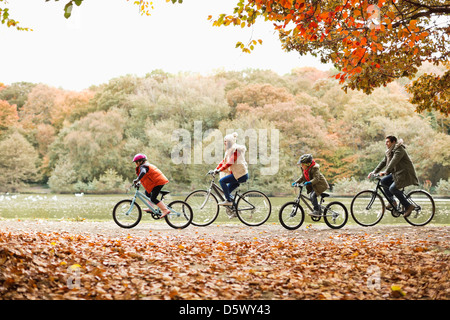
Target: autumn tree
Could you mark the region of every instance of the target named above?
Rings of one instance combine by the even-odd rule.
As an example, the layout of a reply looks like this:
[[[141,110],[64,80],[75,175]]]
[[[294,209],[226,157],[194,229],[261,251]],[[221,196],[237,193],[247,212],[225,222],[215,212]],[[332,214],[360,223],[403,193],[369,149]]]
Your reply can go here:
[[[295,166],[301,154],[308,153],[312,153],[316,159],[320,159],[321,166],[324,170],[328,170],[333,166],[328,160],[332,155],[336,149],[336,142],[334,136],[328,133],[325,125],[325,121],[319,116],[313,116],[311,107],[305,104],[297,104],[294,100],[286,102],[279,102],[272,104],[267,104],[262,107],[252,107],[247,104],[239,104],[237,107],[236,118],[227,122],[229,128],[239,128],[240,123],[247,119],[241,126],[244,130],[248,128],[257,128],[257,124],[263,120],[266,128],[277,128],[280,132],[280,171],[276,177],[267,177],[270,179],[288,181],[300,173]],[[259,128],[265,128],[260,125]]]
[[[7,101],[1,100],[0,101],[0,133],[6,130],[10,127],[17,123],[18,119],[18,115],[16,105],[10,105]]]
[[[28,95],[27,101],[19,112],[20,121],[24,128],[32,130],[36,128],[38,124],[53,124],[52,117],[53,119],[53,112],[57,106],[55,102],[56,97],[61,93],[59,89],[48,86],[43,84],[39,84],[34,87]]]
[[[90,114],[61,131],[54,143],[52,144],[50,152],[50,164],[56,171],[63,172],[59,167],[64,167],[70,162],[72,169],[76,172],[75,179],[84,182],[97,178],[108,168],[114,168],[119,174],[127,169],[126,161],[130,159],[125,159],[120,153],[120,147],[124,143],[123,138],[124,124],[126,120],[123,112],[114,109],[107,112],[99,111]]]
[[[169,116],[177,122],[178,127],[184,128],[188,130],[193,130],[193,125],[194,121],[202,120],[204,129],[215,128],[221,120],[228,115],[230,109],[227,105],[223,92],[223,82],[215,78],[205,77],[198,75],[187,74],[179,77],[170,77],[159,82],[152,78],[147,78],[141,81],[137,87],[135,95],[130,95],[128,102],[133,108],[130,112],[134,119],[134,123],[139,123],[140,128],[135,127],[133,131],[137,133],[142,132],[143,121],[147,116],[155,123],[165,119]]]
[[[26,183],[34,182],[39,179],[38,166],[38,156],[32,145],[18,132],[14,132],[4,140],[0,141],[0,190],[5,191],[17,191],[19,187]]]
[[[142,80],[135,76],[127,75],[112,79],[106,84],[101,85],[96,91],[94,97],[90,101],[91,108],[90,111],[101,111],[99,110],[107,111],[114,107],[118,107],[126,109],[130,109],[132,106],[128,98],[128,96],[135,93],[137,88],[139,84]]]
[[[4,86],[0,91],[0,100],[5,100],[11,105],[16,105],[19,112],[27,101],[28,95],[31,91],[31,90],[37,85],[29,82],[16,82],[8,86]]]
[[[445,0],[258,0],[239,0],[232,15],[222,14],[212,23],[216,26],[229,25],[252,27],[259,18],[272,22],[279,35],[282,46],[286,51],[297,51],[300,55],[311,54],[319,57],[323,63],[332,62],[340,72],[335,76],[343,86],[344,90],[357,89],[369,94],[377,87],[386,85],[396,79],[407,77],[412,80],[423,62],[428,61],[436,64],[449,62],[450,25],[448,17],[450,13],[450,4]],[[447,115],[450,111],[449,84],[450,69],[443,75],[423,75],[406,88],[411,95],[411,102],[416,104],[416,111],[437,110]],[[31,30],[20,26],[18,22],[10,17],[9,9],[4,6],[5,0],[0,0],[0,20],[2,24],[22,30]],[[65,1],[64,16],[69,18],[74,7],[82,4],[83,0]],[[151,1],[133,1],[139,7],[140,13],[150,15],[149,10],[153,7]],[[250,52],[261,40],[253,39],[246,45],[238,41],[237,47],[241,47],[245,52]],[[166,0],[175,3],[183,0]]]
[[[267,84],[250,84],[243,87],[239,87],[227,93],[227,101],[230,107],[235,108],[238,104],[242,103],[246,103],[253,107],[261,107],[267,104],[271,104],[279,102],[286,102],[292,100],[293,96],[284,88],[275,87],[271,85]]]
[[[283,50],[296,51],[301,55],[311,54],[320,58],[323,63],[333,63],[339,71],[335,76],[343,86],[344,90],[357,89],[369,94],[377,87],[384,86],[396,79],[404,77],[413,78],[422,64],[426,61],[437,64],[447,62],[450,54],[450,2],[442,0],[380,0],[376,1],[359,0],[241,0],[236,5],[233,14],[222,14],[212,22],[214,26],[231,26],[252,27],[259,18],[272,22],[279,35]],[[449,68],[444,75],[423,75],[407,88],[412,95],[411,102],[416,104],[416,111],[435,109],[447,115],[450,111],[449,86]],[[237,46],[249,53],[260,42],[253,39],[246,45],[238,41]]]
[[[91,105],[91,101],[94,96],[95,92],[90,90],[84,90],[80,92],[72,91],[63,91],[55,97],[55,104],[52,112],[51,119],[54,127],[59,130],[63,127],[65,123],[72,123],[93,111]]]

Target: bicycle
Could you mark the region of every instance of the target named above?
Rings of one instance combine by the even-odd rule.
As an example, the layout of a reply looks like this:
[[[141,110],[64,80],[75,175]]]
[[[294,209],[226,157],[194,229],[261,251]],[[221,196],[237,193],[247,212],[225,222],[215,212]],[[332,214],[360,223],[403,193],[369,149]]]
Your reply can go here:
[[[351,213],[354,220],[361,226],[375,226],[382,218],[386,209],[390,211],[393,217],[397,218],[404,214],[404,209],[400,203],[396,206],[386,195],[381,185],[381,175],[372,175],[372,177],[378,180],[375,190],[364,190],[355,195],[351,203]],[[414,204],[414,209],[408,217],[404,217],[407,222],[414,226],[423,226],[430,222],[434,216],[435,212],[435,204],[433,199],[429,193],[419,189],[411,191],[407,194],[405,196],[409,203]],[[380,196],[380,192],[387,200],[390,205],[390,209],[386,207],[382,197]]]
[[[162,212],[158,207],[154,208],[152,206],[156,206],[146,195],[139,191],[140,183],[132,185],[136,190],[132,199],[121,200],[114,206],[112,215],[114,220],[117,225],[123,228],[133,228],[139,223],[142,217],[142,211],[136,200],[139,199],[145,204],[149,204],[150,215],[156,220],[160,219]],[[171,212],[164,217],[168,225],[176,229],[182,229],[187,227],[192,221],[193,216],[192,209],[187,203],[181,200],[176,200],[167,205],[167,207]],[[166,195],[170,193],[170,191],[161,191],[161,202]]]
[[[269,219],[271,212],[271,203],[268,197],[262,192],[255,190],[250,190],[242,194],[236,188],[232,206],[224,206],[230,219],[237,216],[241,222],[248,226],[258,226],[263,224]],[[211,175],[210,187],[206,190],[195,190],[188,195],[185,200],[194,210],[194,216],[192,224],[196,226],[207,226],[215,221],[219,214],[220,208],[218,198],[222,201],[226,201],[223,191],[215,182],[215,175],[214,171],[209,171],[206,175]]]
[[[303,189],[306,185],[297,183],[292,186],[299,188],[299,192],[295,201],[285,203],[280,209],[279,214],[279,219],[282,226],[289,230],[294,230],[298,228],[303,224],[305,217],[305,212],[300,202],[302,201],[311,211],[313,211],[311,199],[302,193]],[[317,215],[310,213],[311,219],[314,221],[319,221],[323,217],[325,222],[330,228],[337,229],[342,228],[346,223],[348,219],[348,212],[345,205],[338,201],[331,202],[326,206],[322,206],[326,198],[331,196],[327,193],[322,193],[320,201],[321,214]]]

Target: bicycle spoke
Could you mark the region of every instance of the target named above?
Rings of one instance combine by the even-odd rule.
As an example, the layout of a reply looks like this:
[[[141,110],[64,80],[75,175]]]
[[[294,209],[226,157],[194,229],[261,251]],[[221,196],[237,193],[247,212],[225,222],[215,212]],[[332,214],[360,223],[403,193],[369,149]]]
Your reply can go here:
[[[219,212],[219,208],[217,198],[212,194],[208,194],[207,190],[197,190],[188,195],[185,201],[190,205],[193,211],[194,216],[193,217],[192,224],[198,226],[206,226],[212,223],[216,219]]]
[[[271,209],[271,205],[270,201],[267,196],[263,193],[259,191],[249,191],[241,195],[237,203],[237,213],[240,220],[245,224],[251,226],[257,226],[263,224],[270,217]]]
[[[366,190],[357,194],[353,199],[351,205],[351,213],[354,220],[359,224],[363,226],[372,226],[376,224],[380,221],[383,216],[385,208],[384,203],[381,197],[376,193],[370,190]]]
[[[341,228],[346,224],[348,217],[348,213],[346,208],[342,203],[338,202],[333,202],[329,204],[328,204],[324,212],[325,214],[324,219],[326,223],[329,227],[334,229]]]
[[[122,200],[116,204],[113,210],[113,218],[117,225],[123,228],[131,228],[135,226],[140,222],[142,215],[140,207],[134,202],[132,206],[132,200]]]
[[[168,206],[172,212],[165,216],[166,222],[172,227],[178,229],[184,228],[188,226],[191,222],[193,217],[193,212],[189,205],[183,201],[176,200],[178,201],[174,201],[168,205]]]
[[[422,226],[430,222],[434,216],[435,210],[435,206],[434,201],[431,196],[426,192],[422,190],[416,190],[410,192],[407,196],[407,201],[415,206],[414,210],[411,212],[410,216],[406,217],[407,222],[413,225],[418,226]]]
[[[301,206],[294,202],[288,202],[281,207],[279,214],[279,218],[281,225],[287,229],[292,230],[299,228],[302,224],[304,220],[304,212]]]

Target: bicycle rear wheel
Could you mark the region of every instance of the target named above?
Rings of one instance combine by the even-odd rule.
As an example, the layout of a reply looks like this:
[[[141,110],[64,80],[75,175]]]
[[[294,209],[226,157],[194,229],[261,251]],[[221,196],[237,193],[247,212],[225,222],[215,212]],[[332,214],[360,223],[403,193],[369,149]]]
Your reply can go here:
[[[193,212],[190,206],[186,202],[178,200],[172,202],[167,206],[173,211],[164,217],[169,226],[176,229],[182,229],[187,227],[192,222],[193,216]]]
[[[405,220],[410,224],[414,226],[422,226],[427,224],[431,221],[434,216],[435,212],[435,204],[433,199],[430,194],[422,190],[415,190],[408,193],[406,197],[408,201],[416,207],[414,209],[408,217],[405,217]]]
[[[135,201],[132,206],[132,200],[122,200],[117,203],[113,209],[113,219],[117,225],[123,228],[132,228],[136,226],[140,221],[142,217],[142,212],[140,207]]]
[[[353,199],[351,203],[351,213],[353,218],[359,225],[364,226],[373,226],[377,224],[382,218],[384,214],[385,208],[384,202],[380,195],[375,192],[371,190],[365,190],[358,193]]]
[[[236,205],[236,212],[238,217],[240,221],[246,225],[251,226],[257,226],[261,225],[267,221],[270,216],[271,212],[271,203],[268,197],[262,192],[253,190],[254,191],[248,191],[241,195],[240,195]]]
[[[340,202],[335,201],[330,203],[325,207],[324,214],[324,220],[327,225],[331,228],[336,229],[342,228],[346,223],[348,219],[348,212],[345,206],[345,205]]]
[[[205,226],[209,225],[215,221],[219,213],[218,201],[214,194],[210,193],[206,190],[196,190],[188,195],[185,200],[191,207],[194,211],[194,215],[192,220],[192,224],[196,226]]]
[[[282,206],[279,212],[279,221],[283,227],[289,230],[293,230],[297,229],[301,226],[304,221],[305,214],[303,209],[298,203],[294,202],[288,202]]]

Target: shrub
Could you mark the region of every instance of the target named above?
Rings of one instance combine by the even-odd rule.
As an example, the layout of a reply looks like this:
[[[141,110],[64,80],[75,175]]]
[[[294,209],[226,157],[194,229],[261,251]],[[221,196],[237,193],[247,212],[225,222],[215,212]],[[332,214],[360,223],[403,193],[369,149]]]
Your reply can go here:
[[[337,180],[332,189],[333,193],[340,195],[354,196],[355,195],[359,192],[363,190],[370,189],[374,189],[375,185],[373,181],[366,180],[362,181],[358,181],[353,177],[351,178],[344,178]]]
[[[448,196],[450,195],[450,179],[445,180],[441,179],[440,179],[437,184],[436,188],[435,189],[435,193],[439,195],[443,195]]]

